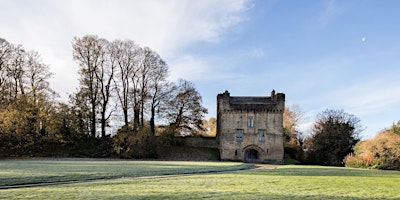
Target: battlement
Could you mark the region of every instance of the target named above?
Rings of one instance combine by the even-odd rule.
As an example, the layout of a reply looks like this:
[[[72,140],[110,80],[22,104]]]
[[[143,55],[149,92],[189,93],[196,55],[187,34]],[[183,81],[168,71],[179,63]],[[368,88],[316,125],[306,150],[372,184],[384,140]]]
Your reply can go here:
[[[285,95],[284,93],[275,94],[274,89],[271,93],[271,96],[261,96],[257,97],[257,96],[253,97],[247,96],[230,96],[230,92],[226,91],[224,93],[218,94],[217,99],[217,106],[219,112],[224,111],[238,111],[243,112],[241,111],[272,112],[283,112],[284,109]]]

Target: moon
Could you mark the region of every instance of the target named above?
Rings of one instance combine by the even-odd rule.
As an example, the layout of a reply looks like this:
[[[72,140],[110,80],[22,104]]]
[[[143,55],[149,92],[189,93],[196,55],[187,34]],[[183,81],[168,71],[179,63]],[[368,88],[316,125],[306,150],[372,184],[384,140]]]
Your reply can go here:
[[[361,40],[363,42],[367,41],[366,40],[366,37],[362,37]]]

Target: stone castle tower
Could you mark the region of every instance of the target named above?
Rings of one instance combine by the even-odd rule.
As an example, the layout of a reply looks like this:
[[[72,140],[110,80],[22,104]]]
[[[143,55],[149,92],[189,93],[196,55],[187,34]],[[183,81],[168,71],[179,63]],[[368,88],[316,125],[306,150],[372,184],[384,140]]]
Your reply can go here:
[[[259,97],[240,97],[230,96],[230,93],[227,91],[217,96],[217,138],[220,155],[222,160],[230,160],[250,162],[282,163],[284,155],[283,138],[283,114],[285,106],[285,94],[281,93],[276,94],[273,89],[271,96]]]

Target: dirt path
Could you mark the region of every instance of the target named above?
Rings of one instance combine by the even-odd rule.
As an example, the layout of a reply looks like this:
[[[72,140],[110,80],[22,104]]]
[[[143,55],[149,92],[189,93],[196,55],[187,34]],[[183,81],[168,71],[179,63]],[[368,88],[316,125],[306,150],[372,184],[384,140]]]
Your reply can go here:
[[[273,169],[277,168],[277,167],[281,165],[266,164],[252,164],[256,167],[253,169],[258,170]]]
[[[203,174],[219,174],[236,172],[240,172],[254,170],[259,170],[274,169],[278,167],[280,165],[262,164],[253,164],[254,167],[252,167],[248,169],[242,169],[229,171],[207,172],[194,173],[186,174],[163,175],[151,176],[129,177],[125,177],[127,178],[132,179],[150,179],[165,178],[176,177],[187,176]],[[41,183],[25,184],[8,186],[4,186],[0,187],[0,190],[12,189],[23,188],[40,187],[49,186],[53,186],[69,184],[84,183],[90,182],[101,181],[120,179],[121,178],[109,179],[103,179],[98,179],[85,180],[67,181],[53,182],[45,183]]]

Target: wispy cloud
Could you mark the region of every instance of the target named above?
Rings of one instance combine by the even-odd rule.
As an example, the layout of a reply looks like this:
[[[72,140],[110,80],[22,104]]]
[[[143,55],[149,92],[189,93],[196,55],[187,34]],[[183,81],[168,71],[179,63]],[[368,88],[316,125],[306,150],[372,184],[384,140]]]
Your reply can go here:
[[[335,101],[338,106],[341,106],[350,110],[353,112],[363,116],[373,115],[379,113],[383,110],[396,104],[400,103],[400,83],[397,79],[393,79],[392,75],[388,73],[388,76],[377,79],[370,82],[361,82],[353,85],[346,88],[341,88],[333,92],[328,94],[324,99],[330,99],[331,103]]]
[[[200,60],[195,56],[182,53],[186,47],[200,43],[218,43],[229,29],[247,19],[245,13],[252,6],[249,0],[229,0],[215,1],[211,0],[193,1],[176,0],[166,1],[149,0],[145,1],[135,1],[119,0],[115,1],[99,0],[71,0],[67,1],[55,0],[17,1],[2,1],[2,12],[0,12],[0,31],[5,39],[13,43],[22,44],[28,49],[33,49],[40,52],[44,61],[51,66],[51,70],[56,74],[51,82],[53,87],[65,97],[65,93],[72,93],[77,86],[77,64],[73,62],[72,57],[71,42],[74,36],[82,36],[88,34],[96,34],[109,40],[130,38],[143,46],[148,46],[158,52],[168,63],[172,68],[173,76],[189,76],[195,72],[202,74],[207,63]]]
[[[400,111],[397,105],[400,105],[400,81],[396,77],[397,72],[395,70],[392,74],[388,74],[385,76],[368,81],[361,81],[357,82],[352,85],[338,87],[333,90],[326,91],[326,93],[314,100],[315,106],[305,114],[309,117],[300,125],[302,131],[309,132],[316,115],[326,109],[343,109],[347,112],[356,116],[361,119],[361,123],[365,125],[367,129],[364,131],[362,136],[365,138],[369,138],[380,130],[390,126],[390,123],[397,121],[399,117],[397,115]],[[380,118],[379,122],[377,122],[376,116]],[[384,110],[386,114],[382,114]]]
[[[344,8],[339,6],[336,0],[327,0],[325,1],[324,1],[322,6],[321,11],[319,14],[319,16],[317,19],[318,27],[320,28],[324,28],[329,25],[332,21],[334,21],[336,17],[340,16],[344,11]]]

